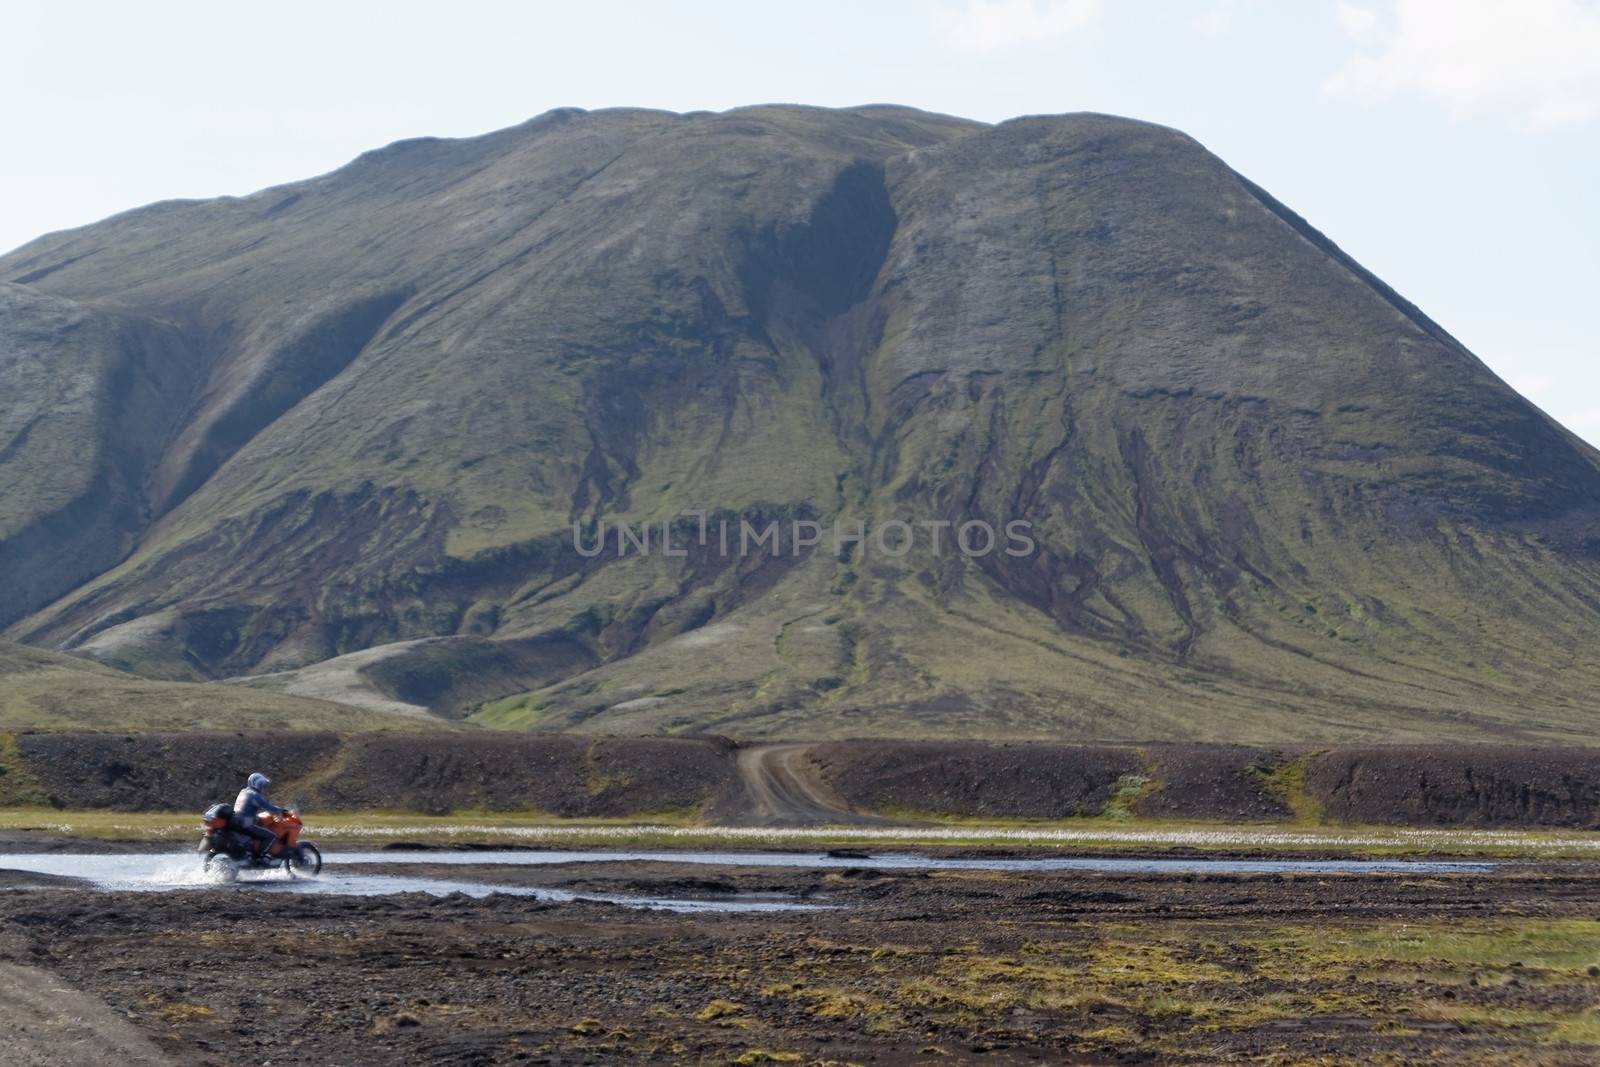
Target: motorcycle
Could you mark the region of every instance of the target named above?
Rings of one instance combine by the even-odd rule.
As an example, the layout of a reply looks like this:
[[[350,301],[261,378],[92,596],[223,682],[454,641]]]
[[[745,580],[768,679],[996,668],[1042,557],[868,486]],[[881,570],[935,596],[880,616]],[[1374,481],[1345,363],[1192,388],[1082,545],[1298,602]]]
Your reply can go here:
[[[264,814],[258,818],[258,824],[271,830],[276,838],[259,859],[254,857],[252,839],[234,828],[232,808],[224,804],[218,804],[207,810],[202,819],[203,838],[198,848],[204,870],[228,882],[236,880],[241,869],[282,869],[291,877],[310,877],[319,874],[323,864],[320,850],[310,841],[301,840],[303,823],[298,809],[291,809],[280,815]]]

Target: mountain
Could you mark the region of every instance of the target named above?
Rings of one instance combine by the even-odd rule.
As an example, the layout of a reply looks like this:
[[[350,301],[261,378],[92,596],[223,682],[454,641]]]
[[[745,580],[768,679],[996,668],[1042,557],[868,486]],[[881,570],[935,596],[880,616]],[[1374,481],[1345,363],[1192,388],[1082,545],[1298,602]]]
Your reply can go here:
[[[322,177],[240,198],[162,203],[33,242],[0,259],[0,620],[8,639],[71,652],[159,680],[213,679],[504,726],[601,732],[713,731],[738,736],[957,736],[1235,740],[1595,738],[1600,598],[1600,455],[1518,396],[1450,335],[1280,203],[1178,131],[1098,114],[1024,118],[992,126],[899,108],[754,107],[719,114],[560,110],[482,138],[398,142]],[[716,532],[816,520],[827,531],[818,545],[722,552]],[[986,554],[952,548],[954,531],[976,521],[1026,536]],[[615,524],[654,524],[655,549],[616,553]],[[915,530],[910,551],[831,534]]]
[[[439,731],[439,720],[369,708],[357,708],[333,701],[256,691],[247,687],[214,683],[180,683],[140,678],[82,658],[0,641],[0,732],[0,785],[0,807],[34,802],[7,793],[14,737],[9,731],[81,731],[110,732],[158,730],[289,731]]]

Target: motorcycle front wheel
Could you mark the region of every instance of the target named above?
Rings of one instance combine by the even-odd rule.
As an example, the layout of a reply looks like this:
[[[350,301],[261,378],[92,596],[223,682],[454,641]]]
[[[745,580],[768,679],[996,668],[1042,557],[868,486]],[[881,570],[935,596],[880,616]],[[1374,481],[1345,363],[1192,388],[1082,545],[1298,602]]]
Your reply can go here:
[[[286,859],[285,864],[291,876],[313,877],[320,873],[322,866],[322,857],[317,847],[309,842],[301,842]]]
[[[233,860],[225,855],[213,853],[206,855],[203,861],[203,868],[206,875],[211,878],[226,883],[232,883],[238,879],[239,871],[239,865]]]

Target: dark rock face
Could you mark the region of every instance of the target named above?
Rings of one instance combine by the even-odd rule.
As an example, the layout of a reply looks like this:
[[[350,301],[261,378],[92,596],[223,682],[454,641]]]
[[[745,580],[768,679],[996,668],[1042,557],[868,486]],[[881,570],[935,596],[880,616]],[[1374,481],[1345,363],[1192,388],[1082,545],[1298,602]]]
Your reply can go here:
[[[9,637],[83,653],[157,677],[192,678],[317,671],[331,658],[406,641],[358,672],[375,695],[514,726],[632,732],[704,728],[749,735],[973,735],[1286,741],[1593,736],[1584,697],[1600,680],[1587,640],[1600,612],[1600,457],[1512,392],[1442,329],[1270,196],[1176,131],[1095,114],[1023,119],[992,127],[898,108],[768,108],[709,114],[560,111],[479,139],[403,141],[320,178],[240,199],[158,204],[0,256],[0,622]],[[732,558],[697,540],[688,511],[729,522],[1029,524],[1034,552],[971,558],[922,540],[903,557],[848,543]],[[687,554],[580,554],[571,533],[668,521]]]

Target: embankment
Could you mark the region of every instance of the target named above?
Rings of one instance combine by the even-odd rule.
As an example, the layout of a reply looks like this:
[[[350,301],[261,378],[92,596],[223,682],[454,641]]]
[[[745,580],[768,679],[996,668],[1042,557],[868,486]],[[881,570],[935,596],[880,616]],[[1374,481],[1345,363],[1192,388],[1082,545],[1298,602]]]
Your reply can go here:
[[[733,744],[714,739],[592,738],[486,733],[469,735],[333,734],[88,734],[42,733],[16,735],[10,746],[0,734],[0,755],[9,752],[8,766],[0,767],[0,805],[41,802],[62,808],[179,811],[233,798],[247,774],[260,769],[274,778],[273,796],[320,811],[398,811],[437,814],[465,811],[536,811],[564,817],[623,817],[698,811],[738,787]]]
[[[857,821],[860,816],[1054,819],[1106,817],[1278,822],[1600,829],[1600,749],[1454,745],[1275,749],[1218,745],[1082,745],[877,741],[745,746],[720,738],[609,738],[493,733],[430,735],[295,733],[99,734],[93,733],[0,733],[0,806],[49,805],[67,809],[196,810],[232,795],[248,772],[263,769],[276,779],[275,796],[321,811],[536,812],[565,817],[637,817],[700,813],[717,822],[796,822]],[[772,797],[802,796],[790,812]],[[760,781],[774,768],[782,769],[783,782]],[[769,746],[783,759],[750,758]]]

